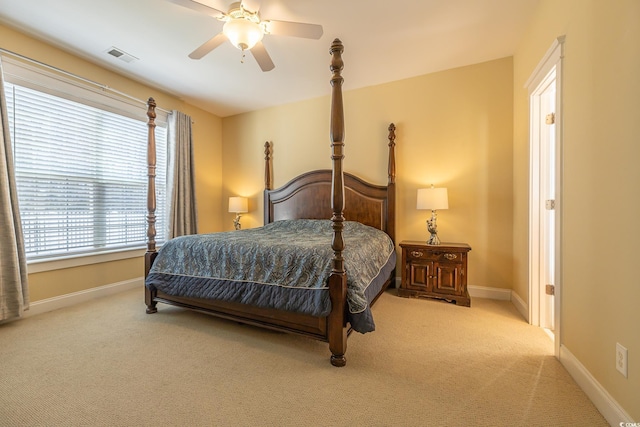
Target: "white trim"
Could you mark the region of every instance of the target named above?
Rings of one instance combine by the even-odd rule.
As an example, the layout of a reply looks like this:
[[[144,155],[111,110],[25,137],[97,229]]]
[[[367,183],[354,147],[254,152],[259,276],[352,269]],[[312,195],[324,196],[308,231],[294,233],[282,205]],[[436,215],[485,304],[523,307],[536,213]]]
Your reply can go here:
[[[498,288],[479,286],[474,286],[470,285],[472,286],[468,286],[468,290],[471,297],[483,298],[497,300],[502,300],[511,301],[511,290],[509,289]]]
[[[545,54],[542,59],[536,67],[523,87],[529,89],[529,95],[536,88],[552,68],[552,66],[559,62],[559,59],[563,57],[563,47],[566,36],[564,35],[558,37],[553,41],[552,45]]]
[[[539,187],[540,175],[540,154],[538,149],[538,145],[532,142],[540,140],[540,133],[537,124],[540,120],[538,108],[534,103],[538,98],[530,96],[530,125],[529,156],[530,165],[529,188],[529,222],[528,226],[529,240],[529,281],[528,285],[529,293],[529,297],[528,318],[531,325],[540,326],[540,321],[539,308],[540,304],[539,287],[540,276],[539,272],[540,268],[540,220],[539,207],[540,191]]]
[[[476,286],[468,286],[468,290],[471,297],[482,298],[497,300],[511,301],[519,313],[524,319],[528,321],[528,306],[520,297],[517,293],[510,289]]]
[[[579,386],[585,393],[611,426],[617,426],[628,423],[633,423],[631,417],[606,390],[565,346],[561,344],[560,349],[560,361]]]
[[[138,99],[110,87],[32,59],[4,49],[0,48],[0,57],[2,61],[5,80],[16,84],[76,101],[120,114],[126,113],[129,117],[139,120],[146,121],[147,101]],[[169,111],[156,107],[156,125],[166,126]],[[52,81],[58,82],[52,85]]]
[[[145,254],[146,249],[136,249],[122,250],[86,255],[69,256],[51,259],[28,261],[28,274],[74,267],[120,260],[141,257]]]
[[[554,263],[555,267],[554,286],[554,318],[555,354],[559,359],[561,342],[561,328],[562,324],[561,319],[562,310],[563,272],[563,228],[564,168],[564,121],[563,104],[564,80],[563,69],[564,47],[564,35],[560,39],[561,46],[560,49],[560,56],[556,66],[556,126],[555,133],[556,147],[555,160],[556,164],[555,205],[555,234]]]
[[[540,140],[536,124],[542,120],[536,108],[537,96],[540,87],[551,71],[555,69],[556,77],[556,122],[555,131],[556,153],[555,218],[555,266],[554,283],[555,287],[554,310],[555,356],[559,358],[561,338],[562,250],[562,223],[563,171],[563,116],[562,112],[563,108],[562,100],[563,84],[562,61],[564,57],[564,48],[565,36],[560,36],[554,40],[552,44],[525,84],[530,98],[530,144],[529,223],[529,289],[528,322],[534,325],[540,326],[540,307],[539,280],[540,260],[538,256],[540,252],[538,236],[540,232],[539,204],[539,172],[540,154],[536,149],[537,145],[532,142]]]
[[[144,281],[142,277],[97,287],[72,293],[33,302],[30,304],[30,308],[24,312],[24,317],[28,317],[86,302],[96,298],[105,296],[137,288],[143,289]]]
[[[514,291],[512,291],[511,296],[511,301],[517,310],[527,322],[529,322],[529,318],[528,317],[529,311],[528,304]]]

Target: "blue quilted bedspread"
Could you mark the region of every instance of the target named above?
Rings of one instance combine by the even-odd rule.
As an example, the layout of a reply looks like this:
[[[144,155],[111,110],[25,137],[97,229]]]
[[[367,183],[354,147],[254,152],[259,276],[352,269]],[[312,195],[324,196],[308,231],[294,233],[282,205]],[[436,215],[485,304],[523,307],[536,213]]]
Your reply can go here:
[[[327,316],[331,309],[327,280],[330,274],[333,253],[331,246],[333,233],[331,220],[286,220],[272,223],[258,228],[218,233],[178,237],[165,243],[159,252],[146,281],[146,286],[157,289],[170,295],[221,300],[291,311],[317,316]],[[375,327],[368,305],[387,280],[395,266],[396,257],[394,244],[386,233],[360,223],[347,221],[343,232],[345,247],[343,254],[347,273],[349,320],[353,329],[362,333],[372,331]]]

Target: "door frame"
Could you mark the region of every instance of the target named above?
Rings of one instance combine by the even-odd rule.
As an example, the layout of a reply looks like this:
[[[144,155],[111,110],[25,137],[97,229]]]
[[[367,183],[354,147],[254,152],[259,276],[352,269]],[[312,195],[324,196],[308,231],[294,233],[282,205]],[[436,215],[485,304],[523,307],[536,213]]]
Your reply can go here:
[[[560,36],[554,40],[551,46],[526,82],[525,87],[528,91],[530,106],[530,116],[529,120],[530,136],[529,146],[530,150],[529,215],[529,324],[540,326],[540,256],[541,250],[540,246],[541,232],[539,207],[541,202],[540,181],[540,137],[538,124],[545,120],[539,109],[539,90],[551,72],[555,69],[556,90],[555,109],[555,137],[556,149],[555,164],[556,172],[555,195],[555,210],[554,279],[555,290],[554,295],[554,336],[555,356],[559,357],[562,338],[561,331],[562,295],[562,227],[563,165],[563,124],[562,105],[563,81],[562,60],[564,56],[564,46],[565,36]]]

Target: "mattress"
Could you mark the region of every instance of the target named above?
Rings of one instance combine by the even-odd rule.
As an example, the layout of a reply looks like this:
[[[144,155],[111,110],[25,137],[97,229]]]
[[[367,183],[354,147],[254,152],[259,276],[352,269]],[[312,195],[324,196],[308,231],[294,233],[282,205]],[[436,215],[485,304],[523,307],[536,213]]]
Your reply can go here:
[[[295,312],[315,316],[327,316],[331,310],[327,280],[331,271],[333,253],[331,246],[333,235],[332,222],[328,220],[282,220],[261,227],[228,232],[183,236],[168,241],[161,248],[146,280],[146,286],[174,296],[220,300]],[[354,330],[363,333],[373,331],[376,327],[369,306],[395,268],[396,256],[394,243],[387,234],[377,229],[356,222],[345,221],[343,233],[345,247],[343,254],[347,276],[347,296],[348,320]]]

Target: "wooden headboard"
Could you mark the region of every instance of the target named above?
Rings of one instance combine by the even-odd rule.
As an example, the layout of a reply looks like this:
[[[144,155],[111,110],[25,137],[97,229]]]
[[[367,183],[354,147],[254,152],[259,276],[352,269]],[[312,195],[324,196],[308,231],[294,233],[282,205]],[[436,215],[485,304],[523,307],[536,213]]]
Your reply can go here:
[[[271,168],[270,145],[265,143],[265,165],[264,220],[265,224],[284,219],[330,219],[332,215],[332,170],[316,170],[305,173],[294,178],[278,189],[271,189]],[[389,124],[389,180],[386,186],[372,184],[349,173],[344,172],[344,218],[348,221],[356,221],[383,230],[395,241],[395,124]]]

